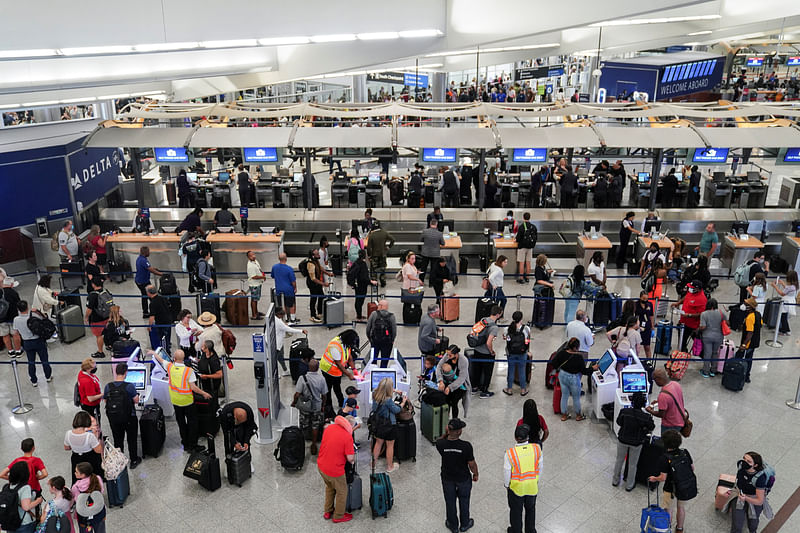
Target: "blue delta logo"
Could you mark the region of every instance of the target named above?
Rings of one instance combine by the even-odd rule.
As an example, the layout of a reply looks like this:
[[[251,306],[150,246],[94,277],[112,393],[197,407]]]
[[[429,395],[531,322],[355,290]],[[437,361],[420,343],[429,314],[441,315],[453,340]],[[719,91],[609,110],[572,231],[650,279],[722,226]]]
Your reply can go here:
[[[444,149],[440,148],[438,148],[434,151],[434,155],[437,157],[443,157],[445,156],[445,152]]]
[[[177,154],[176,150],[172,149],[167,149],[166,151],[166,155],[169,157],[173,157],[177,156]]]
[[[258,157],[264,157],[266,156],[266,152],[264,149],[258,148],[260,149],[256,149],[255,154]]]

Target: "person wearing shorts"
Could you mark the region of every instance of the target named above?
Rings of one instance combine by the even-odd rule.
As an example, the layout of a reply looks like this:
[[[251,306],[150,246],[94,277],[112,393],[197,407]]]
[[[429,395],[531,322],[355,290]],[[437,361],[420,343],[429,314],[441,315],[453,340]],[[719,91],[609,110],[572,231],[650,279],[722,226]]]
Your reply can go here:
[[[262,270],[254,252],[249,250],[246,255],[248,259],[247,267],[247,271],[251,308],[251,320],[260,320],[266,316],[258,310],[258,303],[261,297],[261,291],[262,285],[266,278],[266,276]]]
[[[103,332],[108,321],[108,317],[101,316],[98,311],[100,304],[99,294],[102,289],[102,281],[94,278],[90,281],[91,290],[87,298],[87,304],[84,322],[90,327],[92,332],[96,339],[97,351],[91,356],[95,358],[101,358],[105,357],[104,350],[104,345]]]
[[[324,400],[328,392],[327,382],[319,371],[319,360],[311,359],[308,364],[308,372],[297,379],[292,407],[297,407],[297,403],[300,398],[310,396],[311,404],[308,410],[299,409],[299,425],[304,434],[311,432],[311,444],[310,451],[311,455],[317,455],[317,446],[324,422]]]
[[[270,275],[275,281],[276,305],[284,308],[287,313],[287,322],[290,324],[297,323],[295,312],[296,310],[296,300],[295,296],[297,288],[295,272],[293,268],[287,264],[287,255],[284,253],[279,253],[279,263],[272,266]]]

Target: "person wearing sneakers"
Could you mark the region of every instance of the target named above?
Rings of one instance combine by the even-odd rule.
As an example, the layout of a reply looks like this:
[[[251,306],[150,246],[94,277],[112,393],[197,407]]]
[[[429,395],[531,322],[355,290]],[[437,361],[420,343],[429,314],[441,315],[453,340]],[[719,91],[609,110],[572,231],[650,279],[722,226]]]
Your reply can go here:
[[[473,527],[474,521],[470,516],[470,498],[473,482],[477,482],[479,478],[478,468],[475,460],[471,443],[460,439],[462,432],[466,425],[461,419],[452,418],[447,425],[444,436],[436,442],[436,448],[441,457],[441,479],[446,511],[446,517],[445,526],[453,533],[466,531]],[[455,504],[458,500],[458,512]]]
[[[41,362],[47,383],[52,381],[52,370],[50,365],[46,339],[42,339],[31,331],[27,324],[30,315],[27,302],[23,300],[16,303],[18,314],[14,319],[13,324],[14,333],[19,335],[22,340],[22,346],[26,354],[28,361],[28,371],[31,382],[35,388],[38,384],[35,361],[37,353]]]
[[[512,322],[508,327],[504,337],[506,341],[506,353],[508,362],[507,383],[507,387],[503,389],[503,393],[510,396],[513,394],[513,386],[516,373],[520,388],[520,395],[525,397],[528,393],[525,368],[527,361],[530,355],[529,346],[531,339],[530,327],[523,323],[523,313],[520,311],[515,311],[512,316]]]
[[[94,277],[89,283],[90,287],[90,291],[87,300],[84,321],[90,328],[96,340],[97,351],[91,356],[95,358],[105,358],[103,332],[108,321],[108,313],[104,315],[102,311],[103,307],[101,300],[100,291],[103,291],[102,280]]]
[[[308,365],[308,372],[299,378],[297,382],[293,399],[291,406],[299,409],[299,425],[303,432],[309,431],[312,435],[310,450],[311,455],[317,455],[317,443],[325,420],[323,407],[325,403],[325,398],[329,391],[324,378],[319,372],[319,361],[311,359]],[[297,404],[301,398],[305,401],[310,399],[310,403],[299,406]]]
[[[581,345],[579,339],[572,337],[567,343],[566,348],[557,353],[552,362],[552,366],[558,373],[558,377],[562,392],[560,408],[562,415],[561,420],[565,421],[570,418],[567,407],[569,398],[572,396],[576,422],[586,419],[581,410],[581,375],[589,375],[598,368],[596,364],[588,367],[580,351]]]
[[[618,433],[617,452],[612,481],[612,486],[616,487],[620,484],[620,480],[624,461],[628,457],[628,467],[626,487],[626,491],[631,492],[636,484],[636,473],[639,456],[645,441],[649,442],[648,434],[656,428],[652,416],[644,411],[647,401],[645,394],[641,392],[636,392],[631,397],[631,407],[623,408],[619,413],[616,421],[620,428]]]
[[[386,473],[391,473],[399,469],[399,463],[394,463],[394,446],[397,434],[397,423],[396,416],[402,409],[408,401],[407,396],[400,391],[394,390],[392,378],[386,378],[382,379],[372,392],[373,404],[372,410],[375,414],[375,426],[373,430],[375,438],[372,461],[373,469],[376,464],[385,443],[387,468]],[[394,401],[393,393],[402,394],[402,400],[399,404]]]
[[[345,512],[348,492],[348,487],[345,472],[346,461],[354,465],[355,457],[355,452],[352,434],[352,427],[345,417],[336,416],[333,423],[325,428],[319,450],[317,461],[318,470],[325,486],[324,518],[336,523],[351,521],[354,515]]]
[[[541,471],[542,449],[538,443],[529,443],[530,428],[526,423],[515,428],[514,436],[516,444],[504,453],[504,485],[507,489],[507,495],[510,525],[507,529],[507,533],[535,533],[535,512],[536,498],[538,494],[538,482]],[[523,509],[525,516],[523,522]]]
[[[258,303],[261,297],[261,293],[262,285],[266,278],[266,274],[262,271],[261,266],[256,258],[256,254],[252,251],[248,251],[246,255],[248,260],[247,266],[248,286],[249,286],[252,320],[260,320],[264,319],[265,315],[258,311]]]
[[[0,287],[0,301],[4,300],[8,305],[4,316],[0,316],[0,336],[2,336],[3,344],[8,350],[9,357],[15,358],[20,356],[23,352],[21,345],[21,339],[17,331],[13,325],[14,320],[18,313],[17,303],[20,301],[20,297],[14,288],[13,287]]]

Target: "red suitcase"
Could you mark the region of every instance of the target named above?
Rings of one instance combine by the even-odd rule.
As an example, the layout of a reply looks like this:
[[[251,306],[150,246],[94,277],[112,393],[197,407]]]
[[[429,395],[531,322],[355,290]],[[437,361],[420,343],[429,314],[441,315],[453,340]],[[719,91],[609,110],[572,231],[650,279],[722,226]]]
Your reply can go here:
[[[680,381],[684,375],[688,367],[691,357],[691,353],[675,350],[671,352],[669,360],[665,365],[665,367],[669,376],[672,380]]]
[[[557,376],[554,383],[553,392],[553,408],[554,414],[561,414],[560,407],[561,399],[562,395],[562,391],[560,383]]]

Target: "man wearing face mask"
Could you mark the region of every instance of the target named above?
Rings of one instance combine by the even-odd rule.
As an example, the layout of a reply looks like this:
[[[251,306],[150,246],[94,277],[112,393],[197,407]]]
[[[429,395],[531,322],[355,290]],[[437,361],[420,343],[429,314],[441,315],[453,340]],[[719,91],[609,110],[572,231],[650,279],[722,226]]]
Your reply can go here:
[[[681,351],[686,353],[688,343],[690,339],[695,333],[700,324],[700,316],[705,309],[707,301],[705,294],[702,289],[702,285],[699,281],[695,280],[688,285],[686,294],[670,306],[676,308],[680,307],[680,311],[681,317],[679,323],[684,325],[684,330],[681,345]]]
[[[754,355],[754,350],[760,346],[762,322],[762,316],[757,310],[757,303],[755,299],[751,297],[744,300],[740,307],[746,313],[742,335],[742,340],[738,349],[744,352],[742,357],[746,360],[747,366],[745,382],[750,384],[750,376],[752,365],[752,359]]]
[[[747,280],[751,282],[755,278],[756,274],[761,273],[767,274],[769,269],[769,263],[766,261],[764,252],[761,250],[757,250],[754,254],[752,259],[750,262],[750,267]],[[749,296],[747,290],[747,286],[743,287],[740,287],[740,302],[744,302]]]

